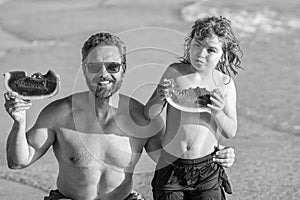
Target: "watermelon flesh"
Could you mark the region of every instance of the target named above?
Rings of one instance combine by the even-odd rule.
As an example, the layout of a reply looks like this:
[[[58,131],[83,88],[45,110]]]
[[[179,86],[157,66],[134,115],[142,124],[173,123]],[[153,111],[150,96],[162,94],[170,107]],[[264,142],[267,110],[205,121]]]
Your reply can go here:
[[[60,88],[60,80],[58,75],[54,72],[50,70],[44,75],[40,73],[35,73],[28,77],[24,71],[14,71],[5,73],[4,76],[5,87],[7,91],[16,94],[21,98],[30,100],[32,99],[34,100],[48,98],[53,96],[57,94]]]
[[[177,85],[174,80],[170,80],[171,82],[169,89],[171,95],[170,98],[176,103],[182,106],[187,107],[192,107],[196,108],[203,107],[207,107],[207,104],[211,104],[212,103],[210,99],[211,96],[213,92],[208,91],[206,88],[196,87],[197,88],[180,89]]]

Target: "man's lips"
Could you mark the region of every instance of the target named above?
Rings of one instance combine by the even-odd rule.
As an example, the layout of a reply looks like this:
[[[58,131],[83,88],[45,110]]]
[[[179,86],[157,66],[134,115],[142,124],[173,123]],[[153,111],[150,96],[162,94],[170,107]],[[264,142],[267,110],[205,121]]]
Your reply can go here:
[[[98,81],[98,85],[102,86],[106,86],[110,84],[112,81],[106,80],[100,80],[102,81]]]

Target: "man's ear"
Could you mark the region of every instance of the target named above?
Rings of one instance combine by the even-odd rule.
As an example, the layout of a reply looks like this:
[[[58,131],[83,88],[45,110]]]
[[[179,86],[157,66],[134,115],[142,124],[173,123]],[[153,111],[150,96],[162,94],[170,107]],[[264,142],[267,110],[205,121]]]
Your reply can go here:
[[[123,74],[125,74],[127,68],[127,64],[125,62],[124,65],[123,63],[121,67],[123,71]]]
[[[85,66],[84,62],[82,62],[81,65],[82,70],[85,75],[86,73],[86,64]]]

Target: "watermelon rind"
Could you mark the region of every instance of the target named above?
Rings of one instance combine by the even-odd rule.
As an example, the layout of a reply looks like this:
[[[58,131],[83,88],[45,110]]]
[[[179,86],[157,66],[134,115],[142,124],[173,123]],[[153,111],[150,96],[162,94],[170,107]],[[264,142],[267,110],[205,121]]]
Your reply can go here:
[[[177,109],[185,112],[198,113],[206,112],[211,113],[211,109],[207,107],[189,107],[181,105],[173,101],[172,97],[167,97],[166,99],[169,104],[173,107]]]
[[[19,93],[19,92],[12,89],[9,85],[9,81],[13,73],[21,73],[25,76],[27,76],[27,73],[23,71],[13,71],[4,73],[4,85],[6,90],[14,96],[25,100],[40,100],[53,97],[53,96],[57,95],[60,90],[61,86],[60,82],[60,78],[58,74],[57,74],[51,70],[50,70],[46,73],[50,73],[49,72],[55,76],[53,77],[56,83],[56,85],[55,89],[48,94],[27,95],[23,95]]]

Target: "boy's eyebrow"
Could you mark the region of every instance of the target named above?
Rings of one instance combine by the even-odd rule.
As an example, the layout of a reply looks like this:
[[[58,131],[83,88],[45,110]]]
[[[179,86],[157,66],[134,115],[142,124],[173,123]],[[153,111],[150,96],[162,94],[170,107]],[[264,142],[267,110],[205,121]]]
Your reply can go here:
[[[199,41],[195,40],[196,43],[200,45],[202,45],[209,48],[216,50],[218,50],[218,48],[214,46],[209,45],[207,42],[203,41]]]
[[[195,40],[195,43],[206,46],[211,46],[206,42],[208,41],[201,41]]]
[[[208,44],[208,43],[204,43],[206,44],[208,48],[215,50],[218,50],[218,48],[214,46]]]
[[[208,47],[210,48],[217,51],[218,49],[216,47],[210,46]]]

